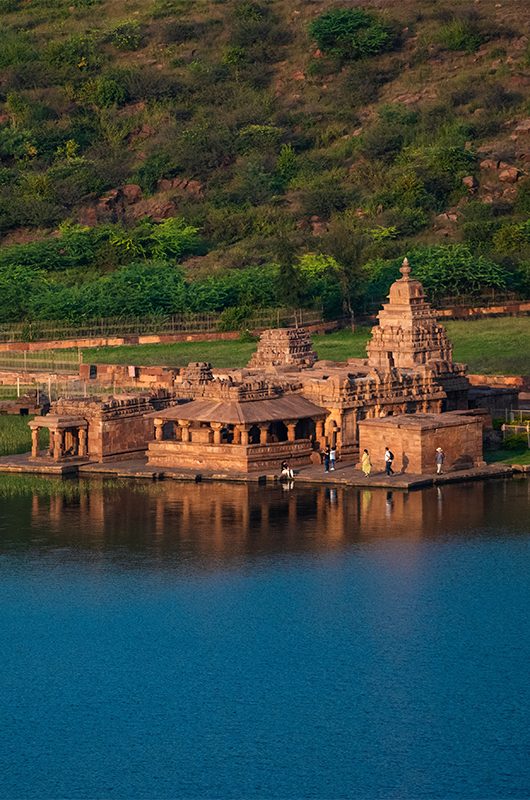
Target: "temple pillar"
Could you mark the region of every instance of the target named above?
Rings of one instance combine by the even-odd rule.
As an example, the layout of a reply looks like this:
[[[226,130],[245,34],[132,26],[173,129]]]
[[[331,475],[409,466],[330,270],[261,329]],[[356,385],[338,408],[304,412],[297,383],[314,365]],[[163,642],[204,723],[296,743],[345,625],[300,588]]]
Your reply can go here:
[[[79,441],[79,449],[78,453],[80,457],[86,457],[87,453],[87,430],[84,428],[80,428],[78,433]]]
[[[163,427],[164,423],[162,419],[155,419],[154,421],[155,435],[155,441],[162,441],[163,439]]]
[[[177,441],[181,441],[182,439],[182,431],[180,426],[178,422],[174,422],[173,427],[173,432],[174,440]]]
[[[299,420],[284,420],[284,424],[286,425],[287,429],[287,442],[294,442],[296,439],[296,425]]]
[[[245,425],[240,426],[240,441],[241,445],[246,446],[248,446],[249,442],[249,430],[250,430],[249,426],[245,424]]]
[[[182,442],[186,442],[186,443],[190,441],[190,426],[191,422],[188,420],[184,420],[178,419],[178,423],[181,429],[182,434]]]
[[[324,431],[324,419],[319,419],[315,421],[315,438],[321,449],[325,448],[326,443]]]
[[[268,423],[266,424],[261,424],[259,425],[260,431],[260,444],[265,446],[268,442],[269,436],[269,425]]]
[[[357,444],[359,439],[358,428],[358,413],[355,409],[352,413],[352,420],[353,440],[353,444]]]
[[[38,454],[38,443],[39,429],[40,428],[36,427],[31,430],[32,445],[31,454],[32,458],[37,458]]]
[[[343,415],[342,410],[339,414],[338,420],[335,421],[335,426],[333,434],[333,443],[336,449],[340,450],[342,445],[342,441],[343,419]]]
[[[239,445],[241,442],[241,430],[240,426],[236,425],[234,425],[233,430],[233,438],[232,443],[235,445]]]
[[[223,426],[223,423],[217,422],[210,422],[210,426],[213,431],[213,445],[221,445],[221,434]]]
[[[53,457],[56,462],[62,457],[64,449],[64,432],[58,429],[54,433],[54,446]]]

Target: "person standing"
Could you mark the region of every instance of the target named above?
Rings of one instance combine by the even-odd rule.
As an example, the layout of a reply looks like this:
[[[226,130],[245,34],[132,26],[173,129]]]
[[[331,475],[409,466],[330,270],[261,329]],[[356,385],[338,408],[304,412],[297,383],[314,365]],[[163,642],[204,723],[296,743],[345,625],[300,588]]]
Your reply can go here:
[[[328,444],[325,449],[323,459],[324,467],[324,471],[326,474],[329,470],[330,462],[330,448]]]
[[[436,474],[442,474],[442,469],[445,458],[445,454],[442,448],[438,447],[436,450],[435,458],[436,464]]]
[[[330,449],[330,471],[334,471],[335,469],[336,455],[336,448],[333,444]]]
[[[392,466],[393,461],[394,459],[394,455],[387,445],[385,448],[385,454],[384,458],[385,464],[385,470],[387,477],[394,473]]]
[[[361,462],[361,468],[366,478],[370,475],[372,466],[369,454],[369,451],[365,448],[362,455]]]

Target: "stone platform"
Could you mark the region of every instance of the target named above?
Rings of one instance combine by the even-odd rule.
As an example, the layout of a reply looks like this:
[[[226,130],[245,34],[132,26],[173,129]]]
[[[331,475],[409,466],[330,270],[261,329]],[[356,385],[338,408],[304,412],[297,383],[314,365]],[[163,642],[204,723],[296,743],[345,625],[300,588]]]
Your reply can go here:
[[[42,458],[35,460],[31,459],[28,453],[0,457],[0,472],[9,473],[44,474],[49,474],[59,476],[76,476],[79,472],[79,466],[87,463],[86,459],[73,459],[70,461],[63,461],[59,463],[55,463],[51,460],[46,460]]]
[[[94,475],[153,480],[172,480],[190,482],[216,482],[273,483],[279,479],[276,474],[243,473],[226,473],[218,471],[199,471],[190,469],[162,468],[148,465],[145,458],[107,463],[92,463],[79,460],[61,464],[32,461],[27,454],[0,457],[0,472],[17,473],[34,473],[88,477]],[[405,491],[452,483],[510,476],[515,472],[511,466],[504,464],[495,464],[451,472],[440,475],[417,475],[406,473],[397,473],[388,477],[384,472],[373,472],[368,478],[350,464],[338,463],[335,471],[325,473],[320,465],[304,466],[295,471],[294,485],[314,485],[380,488]]]

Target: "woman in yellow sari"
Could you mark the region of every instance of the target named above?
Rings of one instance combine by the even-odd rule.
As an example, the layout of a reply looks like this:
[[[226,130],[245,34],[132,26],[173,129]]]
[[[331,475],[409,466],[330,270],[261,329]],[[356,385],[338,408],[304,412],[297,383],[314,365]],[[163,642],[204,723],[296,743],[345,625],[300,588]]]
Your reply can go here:
[[[361,467],[362,471],[367,478],[370,475],[372,467],[368,450],[364,449],[361,460]]]

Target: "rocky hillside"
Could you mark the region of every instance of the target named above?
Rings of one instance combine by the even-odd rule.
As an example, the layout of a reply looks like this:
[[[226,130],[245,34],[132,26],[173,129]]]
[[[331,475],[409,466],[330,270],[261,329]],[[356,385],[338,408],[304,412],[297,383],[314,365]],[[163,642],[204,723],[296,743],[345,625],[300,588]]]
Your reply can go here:
[[[484,285],[527,293],[530,256],[530,76],[529,18],[526,0],[403,1],[341,2],[330,0],[0,0],[0,233],[4,248],[55,238],[78,225],[102,231],[106,246],[72,266],[82,270],[52,277],[57,285],[72,285],[101,277],[128,262],[106,245],[129,230],[135,260],[142,256],[138,231],[146,217],[152,222],[178,217],[197,230],[201,245],[178,254],[188,277],[197,278],[279,262],[285,272],[283,286],[292,286],[291,265],[310,252],[328,259],[305,271],[344,270],[350,285],[363,263],[391,263],[404,252],[441,252],[432,245],[458,244],[459,259],[469,252],[504,272],[501,283],[484,279]],[[440,292],[461,291],[462,282],[445,283]],[[64,265],[49,263],[48,271],[63,270]],[[351,301],[351,286],[341,299]]]

